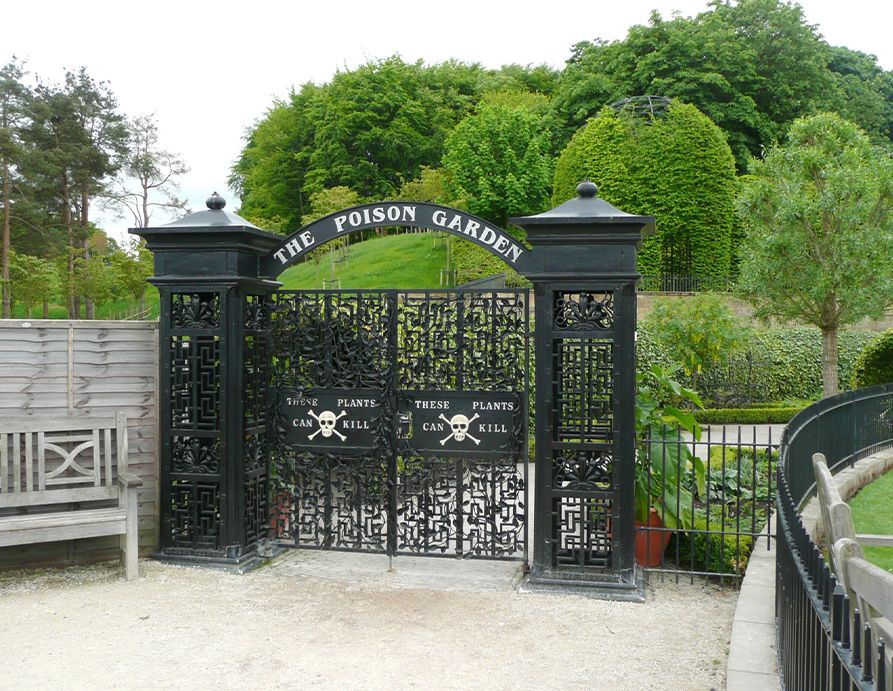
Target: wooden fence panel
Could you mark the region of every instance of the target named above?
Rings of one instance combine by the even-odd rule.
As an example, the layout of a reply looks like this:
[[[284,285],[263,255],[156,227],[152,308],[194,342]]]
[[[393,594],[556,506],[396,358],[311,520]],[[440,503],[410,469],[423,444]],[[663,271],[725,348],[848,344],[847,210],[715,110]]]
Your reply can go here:
[[[158,322],[30,320],[0,320],[0,415],[110,414],[123,409],[128,417],[129,469],[144,480],[139,492],[139,523],[140,553],[145,556],[157,549],[159,533],[158,431],[157,408],[158,384]],[[85,563],[117,558],[117,538],[89,539],[0,548],[0,569]]]

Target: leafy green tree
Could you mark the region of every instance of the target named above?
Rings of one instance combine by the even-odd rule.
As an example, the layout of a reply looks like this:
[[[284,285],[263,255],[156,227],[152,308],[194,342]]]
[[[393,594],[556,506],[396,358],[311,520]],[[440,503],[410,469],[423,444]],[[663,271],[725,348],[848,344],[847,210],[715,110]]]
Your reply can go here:
[[[459,206],[504,228],[510,216],[534,213],[544,210],[548,202],[553,165],[549,150],[549,133],[543,126],[543,120],[526,108],[485,104],[460,123],[447,139],[443,165],[448,174],[448,188],[451,196]]]
[[[398,194],[400,200],[447,204],[449,203],[449,194],[447,189],[446,174],[442,168],[433,168],[426,166],[422,166],[418,178],[403,182]]]
[[[695,276],[707,282],[726,280],[731,270],[736,184],[734,160],[721,130],[692,105],[673,102],[662,116],[656,117],[619,114],[607,107],[573,137],[557,161],[552,202],[557,204],[573,197],[579,180],[589,178],[599,184],[599,196],[626,212],[654,215],[657,221],[657,233],[645,241],[638,259],[643,274]]]
[[[59,287],[56,270],[52,262],[42,258],[29,255],[12,252],[10,272],[11,280],[11,293],[15,300],[23,304],[30,319],[35,306],[43,304],[43,318],[48,318],[48,303],[58,292]]]
[[[545,66],[508,65],[494,71],[455,61],[427,66],[395,57],[372,61],[353,70],[338,72],[329,83],[320,85],[305,84],[285,100],[275,102],[268,112],[246,133],[246,144],[231,172],[230,183],[241,199],[241,214],[262,227],[289,233],[301,227],[301,217],[310,212],[309,195],[326,188],[348,186],[365,199],[394,198],[404,182],[419,179],[423,165],[430,168],[440,166],[446,137],[462,119],[472,112],[485,93],[526,94],[525,98],[544,103],[554,90],[558,72]]]
[[[141,242],[133,242],[127,251],[116,249],[108,254],[108,261],[111,269],[113,285],[127,297],[138,301],[140,313],[145,312],[145,294],[147,287],[147,279],[153,275],[154,264],[152,254]]]
[[[779,0],[711,0],[708,10],[693,17],[676,16],[666,21],[655,11],[646,26],[632,26],[624,40],[609,43],[598,40],[576,44],[555,95],[555,108],[566,120],[569,135],[608,103],[627,97],[652,93],[694,104],[725,131],[740,170],[745,170],[748,158],[780,137],[794,118],[829,106],[828,98],[834,91],[834,79],[827,67],[828,47],[813,27],[806,23],[801,6]]]
[[[26,116],[26,102],[28,95],[28,90],[22,82],[24,71],[22,63],[14,57],[0,69],[0,179],[0,195],[2,195],[2,241],[0,241],[0,289],[2,289],[2,318],[9,318],[11,314],[10,281],[11,233],[13,205],[12,197],[14,184],[13,177],[23,152],[20,140],[20,129]]]
[[[757,316],[806,322],[821,330],[823,347],[822,367],[824,396],[830,396],[838,392],[838,329],[866,317],[879,318],[893,297],[893,162],[888,154],[875,149],[866,134],[855,125],[832,113],[795,120],[785,144],[769,150],[763,160],[753,160],[750,173],[742,182],[738,207],[746,231],[739,284],[742,293],[755,305]]]
[[[90,207],[93,201],[104,192],[120,164],[121,158],[127,147],[127,130],[123,115],[118,112],[116,99],[106,83],[96,83],[82,67],[78,72],[66,72],[64,85],[37,84],[29,111],[30,123],[23,136],[30,150],[22,174],[28,178],[35,197],[41,200],[46,217],[56,219],[64,230],[68,256],[67,267],[69,277],[64,283],[69,289],[78,285],[74,278],[76,258],[86,257],[88,241],[92,226],[89,219]],[[80,292],[68,293],[70,318],[78,318],[80,314]],[[93,300],[84,295],[88,319],[93,317]]]

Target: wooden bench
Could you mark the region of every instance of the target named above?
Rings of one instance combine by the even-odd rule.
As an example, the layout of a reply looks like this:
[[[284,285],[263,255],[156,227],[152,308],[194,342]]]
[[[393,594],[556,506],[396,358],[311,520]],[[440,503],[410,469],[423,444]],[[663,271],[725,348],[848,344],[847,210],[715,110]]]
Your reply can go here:
[[[113,416],[54,416],[0,417],[0,547],[6,546],[113,535],[121,536],[122,557],[127,580],[138,577],[137,487],[142,486],[142,480],[128,471],[127,418],[122,411]]]
[[[830,553],[835,575],[852,602],[871,623],[876,632],[884,641],[889,660],[893,649],[893,574],[865,560],[861,543],[863,537],[867,537],[866,544],[890,544],[890,537],[873,535],[863,536],[855,532],[851,509],[841,498],[837,485],[828,468],[823,454],[815,453],[812,459],[822,520],[822,533],[826,536],[831,547]]]

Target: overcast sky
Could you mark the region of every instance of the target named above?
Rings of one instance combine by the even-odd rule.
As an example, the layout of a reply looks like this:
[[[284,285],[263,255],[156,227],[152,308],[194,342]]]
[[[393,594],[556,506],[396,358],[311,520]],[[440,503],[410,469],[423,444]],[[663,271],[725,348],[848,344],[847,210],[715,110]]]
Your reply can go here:
[[[52,4],[41,1],[5,3],[0,18],[4,26],[0,57],[4,64],[12,54],[27,60],[28,70],[48,81],[59,81],[65,68],[85,67],[94,79],[108,81],[127,115],[156,113],[163,147],[179,153],[192,169],[181,183],[194,211],[204,208],[204,199],[216,189],[228,199],[228,209],[235,210],[239,202],[225,184],[231,165],[239,154],[245,129],[262,116],[275,98],[284,98],[292,87],[308,81],[327,82],[337,69],[353,68],[367,60],[399,54],[407,61],[439,62],[451,58],[495,68],[506,63],[563,65],[574,43],[597,37],[610,40],[622,39],[630,25],[646,23],[652,8],[669,18],[675,10],[687,16],[706,9],[707,3],[696,0],[564,0],[497,2],[458,0],[286,2],[253,1],[208,3],[186,0],[137,3],[90,0]],[[803,0],[800,4],[828,42],[876,55],[884,69],[893,69],[893,41],[889,40],[892,13],[890,0]],[[130,221],[100,220],[112,235],[120,236]]]

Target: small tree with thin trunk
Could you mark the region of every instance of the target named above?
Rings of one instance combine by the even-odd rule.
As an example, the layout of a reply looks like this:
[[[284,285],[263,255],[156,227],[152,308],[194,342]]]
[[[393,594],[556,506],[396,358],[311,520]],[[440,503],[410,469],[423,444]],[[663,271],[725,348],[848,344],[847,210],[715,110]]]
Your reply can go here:
[[[893,161],[888,153],[874,148],[864,132],[836,114],[821,114],[793,122],[786,144],[770,149],[761,160],[753,160],[749,175],[743,179],[737,206],[747,232],[742,248],[739,289],[755,306],[758,317],[805,322],[821,329],[823,346],[822,372],[825,397],[838,393],[838,330],[864,318],[879,318],[893,301]]]

